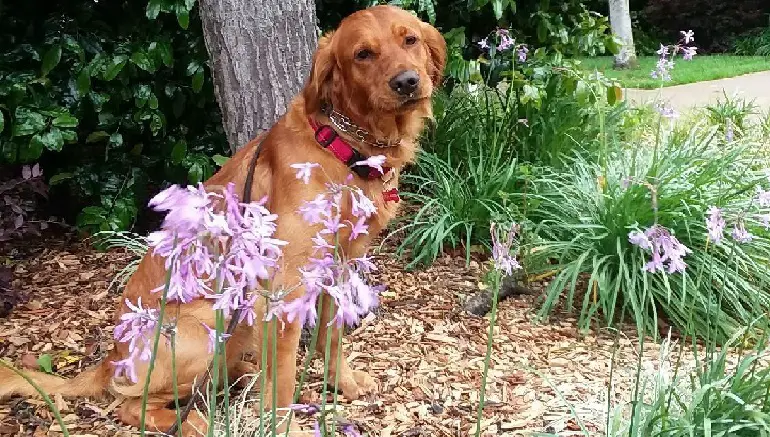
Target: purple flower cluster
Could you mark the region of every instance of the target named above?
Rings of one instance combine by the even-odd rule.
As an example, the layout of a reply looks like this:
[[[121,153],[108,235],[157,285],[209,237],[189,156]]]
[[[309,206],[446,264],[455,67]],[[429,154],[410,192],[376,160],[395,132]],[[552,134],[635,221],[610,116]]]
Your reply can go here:
[[[726,225],[726,221],[723,215],[723,211],[719,208],[715,206],[710,206],[707,212],[706,225],[708,234],[708,238],[711,242],[718,243],[723,239]],[[737,243],[750,243],[753,239],[753,235],[746,229],[743,217],[737,217],[730,235]]]
[[[665,118],[672,119],[678,118],[679,114],[673,107],[668,104],[660,103],[656,104],[657,111]]]
[[[665,46],[661,44],[660,49],[656,52],[659,56],[655,69],[651,73],[651,77],[655,79],[660,79],[664,81],[671,80],[670,72],[674,67],[674,59],[680,51],[684,60],[692,60],[697,51],[697,47],[688,45],[694,41],[694,33],[691,29],[687,31],[681,31],[682,37],[678,43],[672,46]]]
[[[494,39],[496,43],[495,47],[497,51],[505,51],[515,48],[518,61],[522,63],[526,62],[529,50],[526,45],[522,44],[516,45],[515,39],[510,36],[510,32],[506,29],[497,29],[494,33]],[[490,46],[489,37],[485,37],[477,43],[482,50],[489,50]]]
[[[128,343],[129,356],[122,360],[110,362],[115,366],[115,377],[123,375],[133,383],[138,381],[135,363],[137,359],[144,361],[149,360],[151,355],[151,337],[156,328],[159,321],[159,313],[157,309],[143,307],[140,296],[134,306],[127,298],[124,303],[132,311],[121,314],[120,321],[114,328],[114,338],[119,342]]]
[[[750,243],[753,239],[753,235],[746,230],[744,220],[738,220],[735,224],[731,233],[731,237],[738,243]]]
[[[229,183],[221,193],[207,192],[201,183],[197,188],[172,186],[155,196],[149,203],[156,211],[168,211],[160,230],[149,235],[148,242],[155,255],[163,257],[170,276],[166,298],[170,301],[189,302],[198,298],[213,299],[215,310],[222,310],[225,317],[229,317],[237,308],[242,310],[238,321],[253,324],[256,317],[254,305],[258,295],[246,291],[258,289],[260,281],[269,279],[277,267],[285,242],[272,238],[276,228],[276,216],[265,208],[266,199],[248,204],[240,203],[233,183]],[[148,349],[140,347],[138,339],[154,329],[151,316],[158,310],[143,309],[140,301],[134,306],[126,302],[131,311],[124,314],[115,330],[115,340],[129,343],[129,357],[116,363],[116,374],[125,374],[135,383],[136,372],[133,367],[136,358],[145,361],[150,358]],[[212,352],[216,338],[212,336],[209,348]],[[165,285],[151,291],[156,292],[164,289]],[[211,284],[216,284],[216,289],[211,289]]]
[[[493,245],[492,250],[492,256],[495,268],[507,276],[512,275],[513,271],[521,268],[521,266],[514,256],[511,255],[511,249],[514,243],[515,237],[519,230],[519,226],[515,223],[511,225],[506,235],[505,240],[501,242],[495,223],[491,224],[490,231]]]
[[[715,206],[711,206],[707,211],[706,225],[708,233],[709,240],[715,243],[719,243],[723,239],[726,222],[721,209]],[[730,236],[737,242],[743,244],[753,242],[754,235],[750,231],[746,229],[746,213],[742,212],[733,219],[733,227]],[[770,191],[767,191],[760,187],[757,187],[757,193],[755,199],[759,209],[756,220],[763,223],[766,228],[770,229],[770,214],[767,210],[770,205]]]
[[[313,404],[292,404],[289,408],[293,411],[308,416],[314,416],[320,412],[320,406]],[[337,419],[340,430],[345,437],[361,437],[361,434],[353,423],[345,422],[339,419]],[[314,421],[314,436],[322,437],[322,435],[318,421]]]
[[[706,225],[708,233],[708,237],[712,242],[717,243],[722,240],[726,223],[721,211],[722,210],[715,206],[711,206],[707,211]]]
[[[643,266],[643,270],[653,273],[666,271],[670,274],[677,272],[684,272],[687,266],[682,258],[692,251],[678,241],[667,228],[656,224],[644,231],[633,231],[629,233],[628,238],[630,243],[639,247],[644,250],[649,250],[653,253],[651,260]]]
[[[242,290],[256,288],[258,281],[268,279],[270,270],[276,267],[282,253],[280,248],[287,243],[271,238],[276,228],[276,215],[272,214],[264,207],[267,198],[248,204],[240,203],[234,191],[234,183],[229,183],[222,194],[205,191],[202,184],[197,188],[172,186],[151,199],[150,204],[156,211],[168,211],[161,230],[149,235],[148,240],[156,255],[165,258],[165,267],[172,272],[167,297],[169,301],[180,301],[184,303],[200,297],[216,299],[215,308],[224,310],[227,317],[233,309],[245,306]],[[222,286],[221,293],[216,293],[207,285],[220,279]],[[163,290],[162,286],[153,291]]]
[[[357,324],[361,317],[371,311],[378,303],[378,290],[368,285],[362,276],[376,269],[370,258],[366,257],[347,259],[341,251],[339,238],[343,229],[347,229],[349,234],[348,240],[352,241],[369,232],[366,221],[376,213],[376,206],[361,189],[348,185],[353,176],[350,174],[345,184],[327,183],[325,192],[302,204],[298,212],[307,223],[314,226],[320,225],[320,229],[313,238],[315,253],[306,266],[301,269],[302,283],[305,287],[304,295],[284,304],[278,310],[286,313],[288,321],[298,320],[302,325],[315,325],[317,318],[316,303],[322,292],[334,299],[338,311],[330,323],[353,325]],[[382,170],[385,159],[381,156],[376,156],[358,163]],[[342,205],[346,197],[350,200],[351,211],[354,221],[343,220]],[[296,168],[300,171],[311,167],[304,165]]]

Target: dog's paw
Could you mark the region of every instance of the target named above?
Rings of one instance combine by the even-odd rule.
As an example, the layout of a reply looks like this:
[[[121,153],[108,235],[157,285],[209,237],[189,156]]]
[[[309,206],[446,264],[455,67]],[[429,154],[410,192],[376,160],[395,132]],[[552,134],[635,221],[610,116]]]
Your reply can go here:
[[[377,381],[364,371],[352,370],[346,375],[340,375],[339,388],[341,390],[344,397],[349,400],[355,400],[369,394],[377,392],[378,388]]]
[[[259,376],[259,368],[250,362],[240,361],[233,366],[230,377],[231,385],[235,380],[234,385],[241,388],[245,388],[252,384],[253,380]]]

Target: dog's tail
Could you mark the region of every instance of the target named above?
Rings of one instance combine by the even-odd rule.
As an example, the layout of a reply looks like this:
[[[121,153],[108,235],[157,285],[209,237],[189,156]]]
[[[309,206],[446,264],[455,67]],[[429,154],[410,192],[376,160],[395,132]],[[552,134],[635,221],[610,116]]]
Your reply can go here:
[[[15,395],[40,397],[38,389],[49,395],[58,394],[65,396],[99,396],[105,393],[112,374],[112,370],[108,358],[71,379],[67,379],[37,371],[17,371],[3,364],[0,364],[0,399]],[[26,378],[32,381],[37,387],[36,389]]]

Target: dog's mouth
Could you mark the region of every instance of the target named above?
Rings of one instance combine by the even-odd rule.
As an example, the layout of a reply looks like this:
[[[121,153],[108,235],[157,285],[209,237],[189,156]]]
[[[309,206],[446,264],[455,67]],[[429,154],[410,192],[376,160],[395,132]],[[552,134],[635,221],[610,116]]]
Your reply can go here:
[[[402,99],[401,104],[401,109],[410,109],[420,104],[430,98],[425,96],[414,96],[410,95]]]

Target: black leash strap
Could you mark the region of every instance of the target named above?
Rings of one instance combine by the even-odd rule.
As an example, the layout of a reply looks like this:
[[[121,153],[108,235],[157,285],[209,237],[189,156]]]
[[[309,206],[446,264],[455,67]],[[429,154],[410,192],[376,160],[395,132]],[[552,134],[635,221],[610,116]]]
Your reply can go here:
[[[251,203],[252,188],[256,166],[262,150],[263,137],[258,143],[248,167],[241,202],[245,204]],[[213,359],[209,364],[207,371],[198,381],[194,386],[189,401],[181,412],[179,423],[184,423],[202,392],[203,387],[206,385],[213,369]],[[237,325],[239,319],[242,311],[241,308],[236,308],[232,315],[222,342],[224,346]],[[177,421],[164,433],[172,436],[177,434]],[[246,300],[246,290],[244,290],[243,302]],[[229,391],[229,386],[224,388]],[[215,398],[212,402],[216,402]]]

